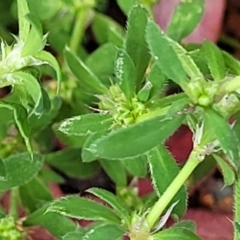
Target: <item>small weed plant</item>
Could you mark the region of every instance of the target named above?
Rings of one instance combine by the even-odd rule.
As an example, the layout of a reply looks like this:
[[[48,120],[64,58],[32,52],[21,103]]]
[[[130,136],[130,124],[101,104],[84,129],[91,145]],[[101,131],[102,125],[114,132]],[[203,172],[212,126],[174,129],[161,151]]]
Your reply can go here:
[[[0,65],[0,87],[9,91],[0,101],[0,193],[10,192],[10,211],[0,210],[0,238],[4,240],[24,240],[28,234],[28,227],[38,225],[42,226],[58,239],[69,240],[120,240],[126,237],[132,240],[200,240],[194,231],[195,226],[193,222],[181,220],[187,209],[187,192],[185,183],[191,181],[192,174],[197,171],[205,171],[216,164],[221,168],[225,185],[234,185],[234,240],[240,240],[240,96],[240,67],[239,62],[208,40],[200,44],[181,44],[182,39],[189,35],[199,23],[204,11],[204,0],[180,1],[164,33],[152,18],[151,8],[155,1],[118,0],[118,4],[127,17],[126,30],[116,22],[103,14],[105,1],[62,0],[51,1],[17,0],[19,31],[12,44],[7,44],[13,37],[2,30]],[[116,185],[116,194],[100,188],[91,188],[86,191],[104,202],[105,204],[75,195],[67,196],[54,200],[48,187],[49,182],[63,182],[62,176],[52,170],[52,167],[71,177],[88,178],[102,167]],[[178,165],[165,146],[165,142],[183,124],[188,126],[193,134],[193,148],[186,163],[182,167]],[[130,183],[147,175],[151,178],[154,189],[153,193],[140,198]],[[88,53],[83,46],[88,39],[85,29],[90,27],[99,46],[94,52]],[[69,147],[54,152],[54,135]],[[93,221],[89,226],[84,228],[73,222],[70,218]],[[170,95],[165,94],[173,86],[178,86],[182,92]],[[19,217],[18,210],[20,203],[26,214],[24,218]],[[172,227],[166,227],[166,222],[171,216],[174,220]],[[228,122],[232,116],[234,121]]]

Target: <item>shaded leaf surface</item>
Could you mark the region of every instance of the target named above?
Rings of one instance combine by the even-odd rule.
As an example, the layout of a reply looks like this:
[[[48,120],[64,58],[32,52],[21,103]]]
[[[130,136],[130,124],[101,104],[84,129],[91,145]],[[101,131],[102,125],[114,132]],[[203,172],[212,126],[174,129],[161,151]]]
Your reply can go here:
[[[36,154],[33,154],[33,158],[29,153],[22,153],[20,154],[12,155],[6,159],[4,159],[4,162],[7,175],[6,179],[0,179],[0,192],[2,192],[11,188],[18,186],[20,186],[30,181],[39,171],[42,167],[43,161],[42,157]]]

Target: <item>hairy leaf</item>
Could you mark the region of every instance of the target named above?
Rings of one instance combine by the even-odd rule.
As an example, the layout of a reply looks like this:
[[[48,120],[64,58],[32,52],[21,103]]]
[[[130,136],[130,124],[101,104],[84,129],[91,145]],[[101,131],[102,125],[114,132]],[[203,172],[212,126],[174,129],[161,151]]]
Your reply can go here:
[[[145,9],[139,5],[135,5],[130,11],[127,23],[127,30],[125,42],[125,47],[126,51],[128,54],[132,59],[135,65],[136,69],[136,84],[138,90],[140,87],[150,59],[150,56],[145,36],[148,15],[146,9]]]
[[[104,205],[85,198],[81,198],[78,196],[71,196],[67,197],[64,197],[58,200],[55,200],[52,204],[48,209],[47,211],[50,212],[54,212],[62,214],[62,215],[78,219],[92,220],[101,221],[107,222],[115,224],[119,224],[120,223],[120,219],[111,209]]]
[[[175,161],[171,156],[169,152],[167,151],[163,145],[159,145],[159,146],[154,148],[150,151],[149,151],[147,155],[150,168],[151,176],[155,190],[157,193],[159,197],[163,194],[169,185],[177,175],[179,173],[179,169]],[[180,217],[182,217],[186,210],[187,205],[186,201],[187,197],[187,195],[186,191],[184,187],[182,187],[171,201],[169,205],[169,206],[178,201],[179,201],[177,205],[173,208],[173,213],[177,214]],[[163,175],[164,177],[164,182],[163,179]]]
[[[119,85],[125,95],[128,99],[130,99],[134,96],[136,89],[136,69],[132,60],[128,54],[122,49],[119,49],[117,53],[117,56],[115,62],[115,74]]]
[[[90,114],[81,115],[72,117],[64,120],[60,123],[55,124],[54,126],[54,130],[58,132],[61,132],[66,135],[71,136],[82,136],[84,137],[92,133],[98,132],[99,131],[103,129],[109,129],[112,123],[112,120],[110,115],[99,114],[93,113],[88,113]]]
[[[233,167],[237,169],[238,168],[240,164],[239,159],[239,142],[237,137],[232,129],[226,120],[214,110],[210,108],[206,108],[208,109],[205,109],[205,118],[215,135],[220,144],[221,147],[224,153],[227,155],[228,159]]]
[[[160,29],[157,25],[157,24],[152,21],[149,21],[147,27],[147,31],[146,29],[147,34],[146,36],[149,47],[153,56],[154,56],[155,60],[156,63],[164,75],[178,84],[182,85],[181,84],[182,81],[186,81],[187,77],[180,60],[179,59],[173,48],[167,38]]]
[[[115,225],[106,224],[104,225],[99,225],[95,227],[90,229],[81,239],[84,240],[116,240],[120,238],[125,232],[124,230],[119,227]]]
[[[121,218],[121,219],[125,221],[128,220],[129,214],[129,213],[126,207],[118,197],[112,193],[103,189],[97,188],[92,188],[86,191],[98,197],[111,206],[114,210]]]
[[[215,44],[207,40],[205,40],[202,47],[203,55],[206,60],[212,76],[214,80],[219,81],[217,80],[222,80],[226,75],[227,71],[225,66],[224,59],[221,52]]]
[[[151,149],[160,143],[164,142],[180,125],[185,117],[181,116],[177,116],[173,118],[166,118],[162,116],[159,116],[130,126],[126,128],[122,128],[112,132],[106,136],[104,136],[92,143],[89,149],[94,155],[101,158],[112,159],[118,159],[129,158],[143,154]]]
[[[174,240],[178,239],[179,240],[201,240],[200,238],[191,231],[187,229],[183,228],[173,227],[168,229],[167,229],[160,232],[152,236],[152,240]]]

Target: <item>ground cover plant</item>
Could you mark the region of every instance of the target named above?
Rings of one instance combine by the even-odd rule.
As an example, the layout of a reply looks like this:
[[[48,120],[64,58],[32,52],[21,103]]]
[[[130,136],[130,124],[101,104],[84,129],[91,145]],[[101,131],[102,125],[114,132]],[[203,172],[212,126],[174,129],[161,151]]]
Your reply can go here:
[[[239,62],[208,40],[200,44],[181,44],[182,39],[189,35],[199,23],[204,11],[204,0],[181,1],[175,10],[167,29],[164,33],[153,20],[151,8],[155,1],[129,1],[119,0],[118,4],[127,17],[126,29],[104,14],[104,1],[60,1],[44,3],[31,0],[18,0],[15,4],[20,31],[14,36],[14,43],[8,44],[12,37],[2,28],[0,75],[0,85],[5,94],[0,103],[1,156],[0,167],[0,190],[2,194],[10,193],[10,210],[1,209],[0,230],[0,238],[8,240],[20,240],[28,237],[28,227],[39,225],[45,228],[58,239],[71,240],[77,239],[108,240],[128,238],[132,240],[183,239],[200,239],[195,232],[195,226],[193,222],[181,220],[187,209],[187,191],[185,184],[193,172],[204,164],[209,171],[213,161],[221,168],[225,185],[234,185],[234,240],[240,238],[239,127],[239,106],[240,71]],[[98,202],[78,195],[66,196],[55,200],[47,186],[50,181],[58,183],[63,181],[59,171],[73,177],[85,178],[94,174],[101,166],[115,184],[116,193],[95,187],[85,191],[98,199]],[[193,134],[193,148],[185,164],[179,167],[163,143],[183,124],[188,126]],[[150,176],[155,191],[147,196],[139,197],[135,190],[134,183],[138,178]],[[99,46],[90,55],[83,46],[89,36],[84,36],[85,28],[90,26]],[[55,135],[67,147],[58,151],[54,151]],[[69,218],[94,221],[84,228]],[[177,93],[168,96],[167,90],[174,86],[181,90]],[[24,218],[18,214],[20,204],[24,210]],[[166,223],[171,216],[175,223],[169,227]],[[68,27],[71,22],[75,23],[70,32]]]

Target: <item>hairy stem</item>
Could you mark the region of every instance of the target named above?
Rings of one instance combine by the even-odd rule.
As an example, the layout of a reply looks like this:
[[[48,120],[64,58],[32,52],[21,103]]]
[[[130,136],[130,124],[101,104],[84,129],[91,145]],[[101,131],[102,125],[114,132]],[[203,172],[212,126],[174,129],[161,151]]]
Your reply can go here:
[[[199,160],[197,156],[198,156],[197,152],[193,151],[192,152],[188,160],[179,173],[168,187],[161,197],[160,198],[155,204],[150,211],[146,218],[150,229],[151,228],[152,228],[155,224],[159,217],[163,212],[166,208],[172,199],[183,185],[193,171],[198,165],[201,161]]]

